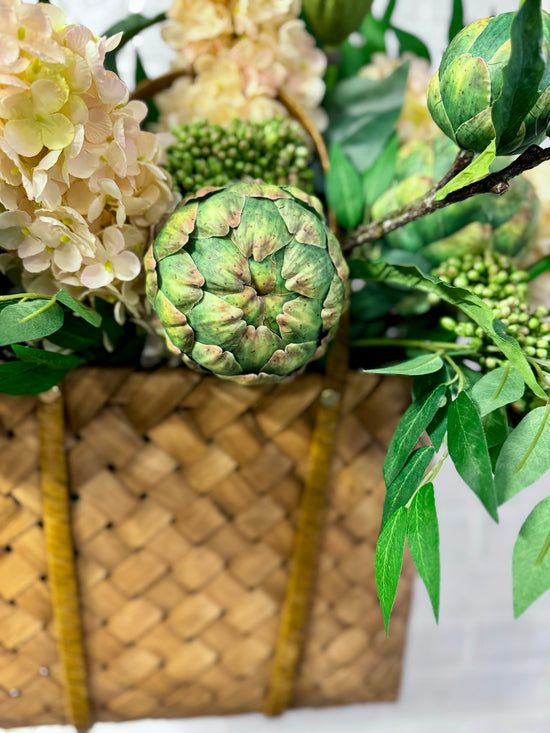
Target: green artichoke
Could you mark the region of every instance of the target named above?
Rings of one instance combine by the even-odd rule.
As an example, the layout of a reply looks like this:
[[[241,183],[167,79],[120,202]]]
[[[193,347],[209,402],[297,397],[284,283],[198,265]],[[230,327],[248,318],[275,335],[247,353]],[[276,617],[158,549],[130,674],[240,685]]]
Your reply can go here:
[[[510,182],[510,189],[502,195],[484,194],[447,206],[391,232],[375,244],[383,258],[388,258],[388,250],[403,250],[414,255],[410,260],[422,266],[419,257],[432,267],[452,256],[458,257],[467,252],[474,253],[492,250],[514,257],[522,257],[535,244],[539,209],[539,202],[533,187],[524,177],[517,177]],[[412,141],[402,146],[398,152],[393,185],[373,203],[370,218],[378,219],[424,195],[450,168],[458,151],[454,143],[443,135],[438,135],[429,141]],[[372,250],[362,250],[358,256],[373,256]],[[399,262],[406,261],[406,255],[401,254]]]
[[[501,94],[503,81],[503,69],[509,62],[511,50],[510,29],[515,13],[505,13],[489,18],[479,19],[466,27],[454,37],[443,56],[439,69],[431,80],[428,91],[428,107],[435,122],[443,132],[461,147],[480,154],[496,136],[492,118],[492,106]],[[519,129],[507,130],[497,148],[497,155],[518,154],[532,144],[538,144],[544,139],[550,120],[550,15],[542,10],[544,41],[542,51],[545,61],[545,69],[539,84],[537,102],[526,113]]]
[[[370,10],[373,0],[303,0],[303,11],[317,38],[323,43],[330,45],[336,45],[345,40],[351,32],[357,30],[364,18]]]
[[[176,141],[167,148],[165,167],[171,174],[174,186],[184,196],[192,194],[206,186],[224,186],[247,177],[259,179],[271,184],[295,186],[307,192],[313,192],[313,171],[309,164],[311,154],[305,143],[305,132],[297,120],[281,117],[260,122],[235,119],[225,127],[201,121],[179,126],[171,129]]]
[[[149,249],[145,259],[147,296],[155,309],[170,347],[181,355],[187,366],[244,384],[272,383],[302,370],[308,362],[321,356],[337,328],[339,319],[346,305],[348,269],[336,238],[325,225],[320,201],[295,188],[243,182],[223,188],[206,188],[183,202],[167,221]]]

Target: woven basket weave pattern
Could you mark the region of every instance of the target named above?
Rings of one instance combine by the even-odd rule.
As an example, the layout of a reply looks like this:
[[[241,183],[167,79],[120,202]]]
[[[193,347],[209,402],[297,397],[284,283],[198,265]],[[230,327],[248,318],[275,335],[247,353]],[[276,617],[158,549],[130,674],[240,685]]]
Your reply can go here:
[[[65,386],[73,522],[93,717],[102,720],[223,714],[261,710],[265,698],[282,601],[285,595],[298,501],[307,466],[315,403],[322,387],[322,376],[310,373],[287,385],[245,388],[182,370],[161,370],[151,373],[117,369],[81,369],[68,377]],[[411,578],[410,564],[401,583],[389,639],[385,638],[374,582],[374,554],[384,496],[381,468],[387,444],[411,393],[406,381],[350,373],[338,432],[311,621],[292,704],[299,707],[394,699],[398,688]],[[65,722],[52,619],[41,518],[35,398],[0,396],[0,627],[0,726]]]

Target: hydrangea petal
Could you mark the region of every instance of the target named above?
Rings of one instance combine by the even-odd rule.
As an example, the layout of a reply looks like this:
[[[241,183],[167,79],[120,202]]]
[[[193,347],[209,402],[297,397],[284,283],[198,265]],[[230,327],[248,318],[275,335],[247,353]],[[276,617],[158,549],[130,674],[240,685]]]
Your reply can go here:
[[[43,147],[41,129],[40,124],[33,119],[21,119],[17,120],[9,120],[6,124],[4,130],[4,136],[9,145],[20,155],[27,157],[32,157],[39,154]]]
[[[74,126],[66,116],[60,113],[56,113],[47,116],[40,125],[42,140],[45,146],[51,150],[59,150],[69,145],[74,140]]]

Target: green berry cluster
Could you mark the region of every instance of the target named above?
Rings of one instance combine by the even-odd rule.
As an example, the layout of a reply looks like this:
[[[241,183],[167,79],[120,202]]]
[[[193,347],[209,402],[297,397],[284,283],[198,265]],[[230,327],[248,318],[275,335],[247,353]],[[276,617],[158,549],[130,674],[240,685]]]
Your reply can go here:
[[[204,186],[224,186],[244,178],[262,179],[265,183],[296,186],[307,192],[313,192],[313,171],[309,165],[311,154],[305,143],[304,130],[296,120],[281,117],[261,122],[254,122],[236,119],[224,127],[201,121],[171,129],[177,141],[167,148],[165,166],[172,176],[174,188],[184,195],[192,194]]]
[[[482,255],[467,254],[460,258],[452,257],[437,267],[433,272],[438,278],[457,287],[467,289],[480,297],[491,307],[496,318],[501,320],[509,332],[519,343],[526,356],[541,359],[548,359],[550,352],[550,329],[549,310],[544,306],[539,306],[533,311],[529,311],[528,294],[528,273],[518,268],[509,257],[495,252],[487,252]],[[472,338],[474,345],[479,345],[480,363],[488,369],[499,367],[503,361],[494,353],[495,349],[483,330],[473,322],[468,320],[460,321],[445,315],[441,320],[441,326],[461,336]]]

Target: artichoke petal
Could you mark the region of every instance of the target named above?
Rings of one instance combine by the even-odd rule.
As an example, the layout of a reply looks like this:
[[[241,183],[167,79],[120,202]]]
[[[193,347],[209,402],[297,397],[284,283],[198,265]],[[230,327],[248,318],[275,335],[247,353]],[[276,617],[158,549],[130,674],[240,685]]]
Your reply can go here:
[[[262,371],[264,366],[269,360],[275,351],[281,349],[284,345],[280,337],[275,334],[267,327],[263,325],[256,327],[252,325],[248,325],[242,336],[241,340],[237,348],[233,352],[238,363],[244,373],[252,372],[256,373]]]
[[[338,238],[329,230],[327,230],[327,239],[328,253],[331,261],[335,267],[337,276],[345,283],[348,283],[349,273],[349,269],[347,261],[342,252]]]
[[[322,221],[312,213],[311,214],[297,203],[293,201],[280,200],[275,203],[288,230],[294,236],[295,240],[303,244],[310,244],[315,246],[324,248],[326,245],[326,240],[325,227]]]
[[[287,245],[291,239],[291,235],[287,229],[283,218],[274,202],[269,199],[247,198],[238,228],[231,232],[231,237],[244,257],[252,257],[257,262],[261,262],[267,257]]]
[[[444,54],[440,64],[439,73],[441,77],[446,71],[448,65],[455,56],[467,53],[469,53],[471,48],[478,37],[492,20],[491,16],[476,20],[462,29],[452,40],[452,54]]]
[[[243,314],[243,318],[247,324],[257,326],[262,325],[264,320],[265,306],[264,300],[258,294],[253,287],[245,286],[241,292],[228,294],[221,297],[233,306],[242,310]]]
[[[231,186],[232,190],[248,197],[259,198],[265,198],[273,200],[287,198],[291,198],[290,196],[283,188],[273,185],[255,182],[239,182]]]
[[[242,318],[244,312],[217,296],[205,291],[202,300],[191,309],[188,314],[188,322],[194,330],[196,341],[205,344],[217,344],[224,350],[233,350],[238,344],[246,327],[246,323]]]
[[[185,251],[181,251],[161,260],[157,266],[158,285],[166,297],[178,308],[184,311],[189,309],[202,298],[202,287],[206,281],[189,254]]]
[[[313,342],[306,342],[299,344],[288,344],[284,350],[277,350],[273,354],[262,370],[267,374],[275,374],[281,376],[287,376],[304,368],[306,363],[310,360],[317,350],[317,341]]]
[[[248,258],[243,255],[232,240],[228,237],[218,237],[194,239],[190,245],[188,250],[198,270],[204,278],[205,288],[212,292],[240,292],[245,285],[250,285],[251,279]],[[219,264],[224,263],[222,268]]]
[[[484,150],[495,137],[495,129],[492,121],[491,108],[487,107],[474,117],[460,125],[456,131],[456,140],[461,147],[480,153]]]
[[[293,198],[298,200],[308,205],[324,222],[324,213],[322,205],[319,199],[315,196],[308,194],[295,186],[285,186],[284,190],[291,194]]]
[[[453,127],[447,113],[441,96],[440,83],[440,72],[436,72],[429,82],[427,97],[427,103],[429,111],[434,121],[438,126],[451,140],[456,141]]]
[[[454,59],[447,68],[445,74],[440,79],[440,91],[444,106],[456,136],[456,140],[461,144],[458,132],[459,127],[490,107],[491,93],[491,82],[487,65],[483,59],[463,54]]]
[[[198,206],[198,202],[192,202],[178,208],[167,221],[159,233],[154,242],[152,247],[156,260],[158,261],[181,250],[186,244],[195,226]]]
[[[235,190],[221,189],[216,191],[201,201],[198,208],[194,233],[194,237],[207,237],[226,236],[231,228],[238,227],[245,201],[244,195]]]
[[[341,312],[341,303],[346,301],[347,294],[345,285],[341,278],[335,276],[332,281],[326,297],[322,304],[321,319],[323,331],[328,332],[337,326]]]
[[[284,251],[284,260],[281,274],[285,281],[286,289],[309,298],[318,298],[322,299],[326,296],[334,270],[334,266],[327,251],[315,246],[305,246],[295,242],[289,245]]]
[[[191,359],[184,360],[191,366],[193,361],[201,367],[220,376],[230,376],[242,374],[242,369],[231,352],[223,350],[220,346],[213,344],[207,344],[196,342],[191,351]]]
[[[186,351],[190,349],[194,342],[194,334],[193,330],[188,324],[186,316],[178,310],[162,292],[158,291],[154,302],[156,311],[168,338],[173,347],[178,351]]]
[[[285,346],[291,343],[300,343],[318,340],[321,327],[321,301],[308,299],[303,297],[298,297],[285,303],[283,307],[283,312],[278,315],[276,319],[283,342]]]
[[[158,279],[156,269],[156,261],[154,256],[153,247],[150,247],[146,253],[144,260],[144,268],[146,276],[146,280],[145,287],[146,295],[149,301],[153,302],[158,290]]]

